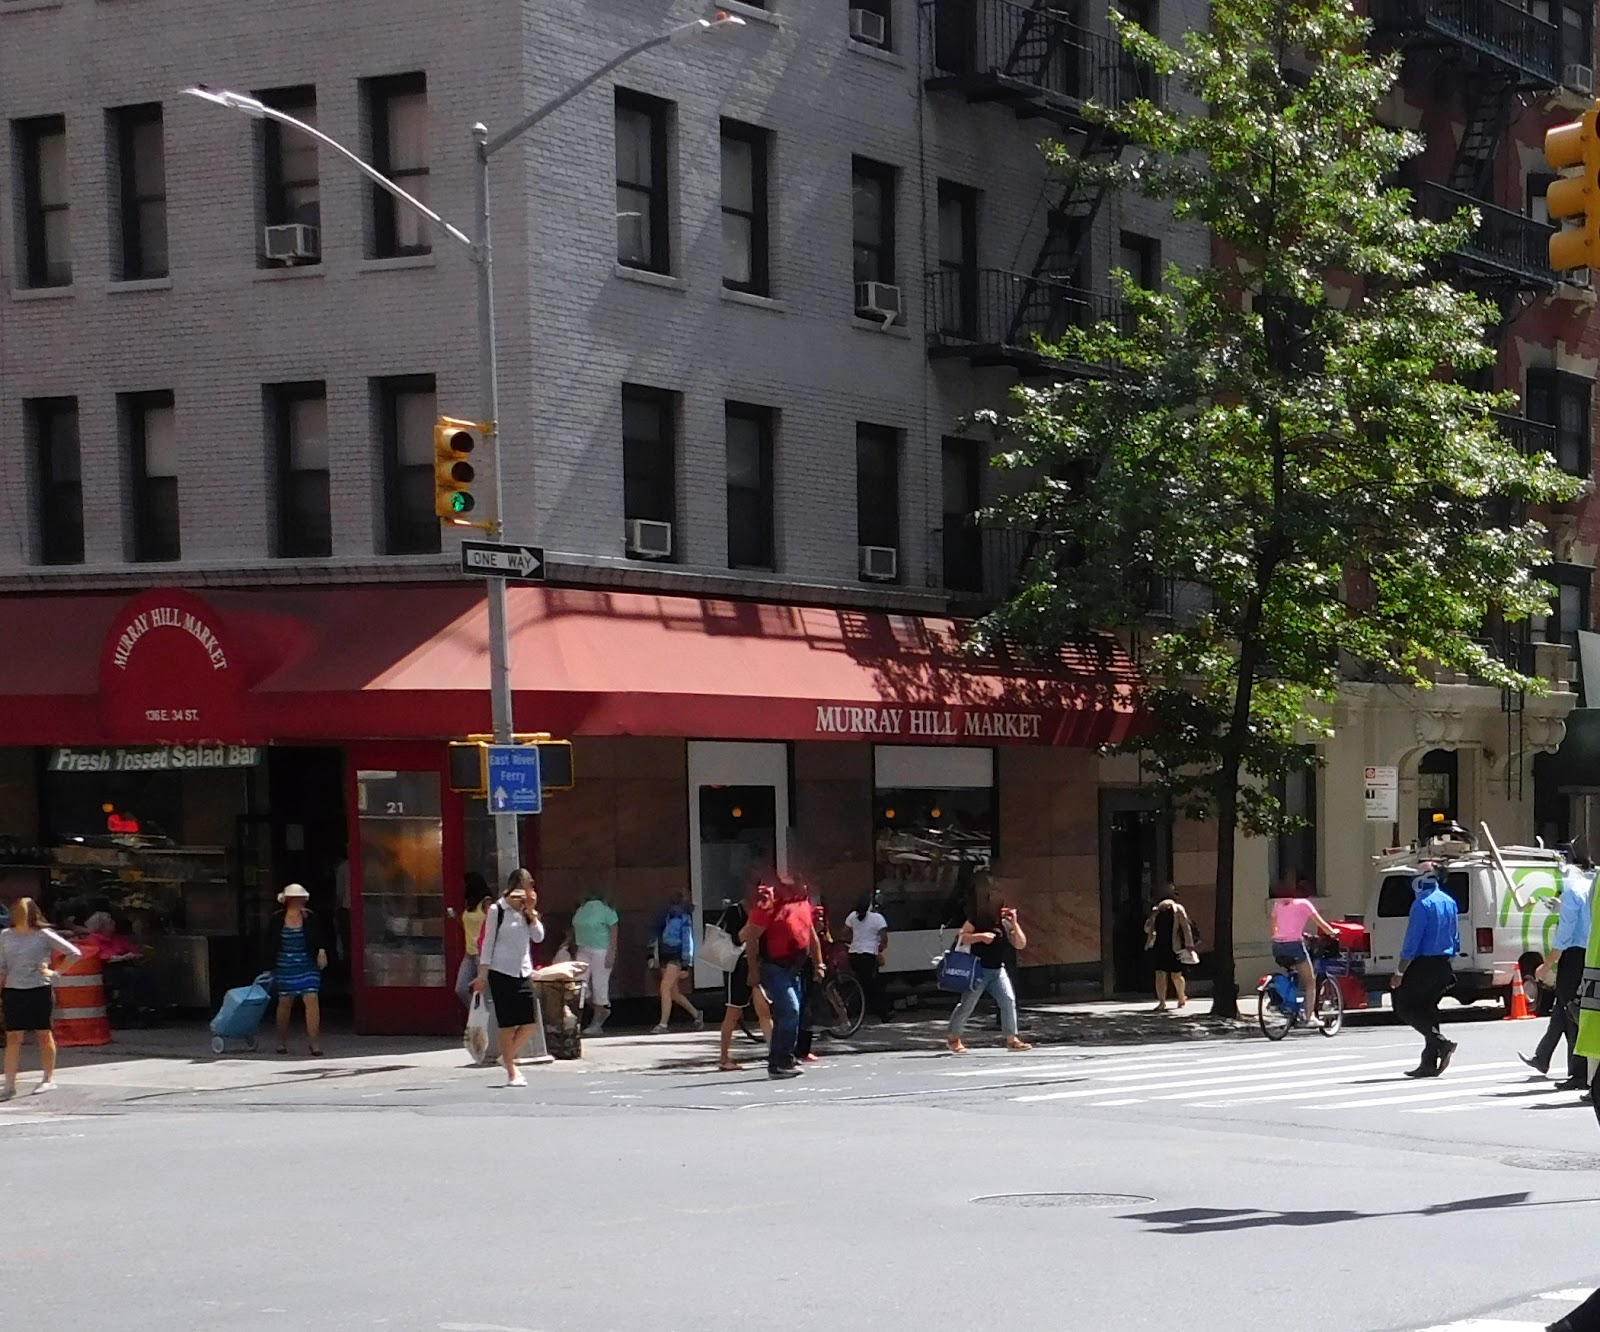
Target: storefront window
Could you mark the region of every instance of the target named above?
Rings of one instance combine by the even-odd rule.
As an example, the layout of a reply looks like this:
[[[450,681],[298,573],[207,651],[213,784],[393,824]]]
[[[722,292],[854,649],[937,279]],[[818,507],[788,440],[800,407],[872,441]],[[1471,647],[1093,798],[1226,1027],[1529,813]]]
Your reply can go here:
[[[358,771],[358,806],[365,983],[371,987],[438,987],[446,983],[440,775],[435,772]]]
[[[986,749],[880,746],[875,752],[874,834],[876,887],[880,906],[893,931],[934,930],[948,923],[958,923],[971,908],[970,895],[974,871],[988,866],[994,857],[995,799],[993,752]]]

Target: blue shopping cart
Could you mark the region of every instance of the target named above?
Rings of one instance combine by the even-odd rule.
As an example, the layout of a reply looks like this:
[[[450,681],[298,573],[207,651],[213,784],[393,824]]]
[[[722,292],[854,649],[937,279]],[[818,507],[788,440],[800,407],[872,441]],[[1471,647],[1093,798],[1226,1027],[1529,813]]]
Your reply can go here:
[[[272,973],[262,973],[248,986],[235,988],[226,992],[222,1004],[210,1026],[212,1034],[211,1048],[214,1054],[224,1054],[228,1040],[241,1041],[247,1050],[254,1051],[257,1047],[257,1031],[272,1000]]]

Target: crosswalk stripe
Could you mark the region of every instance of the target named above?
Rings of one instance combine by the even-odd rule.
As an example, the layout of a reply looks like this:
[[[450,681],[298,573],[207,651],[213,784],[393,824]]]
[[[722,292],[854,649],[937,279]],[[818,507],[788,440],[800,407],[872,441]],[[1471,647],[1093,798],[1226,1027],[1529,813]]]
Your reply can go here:
[[[1506,1076],[1484,1073],[1465,1078],[1452,1078],[1453,1086],[1398,1096],[1386,1096],[1339,1103],[1335,1105],[1312,1107],[1324,1110],[1347,1110],[1456,1099],[1465,1096],[1479,1096],[1486,1088],[1472,1084],[1502,1082],[1506,1080]],[[1513,1069],[1517,1065],[1507,1065]]]
[[[1387,1082],[1394,1074],[1367,1079],[1342,1077],[1345,1073],[1362,1074],[1386,1068],[1397,1068],[1413,1061],[1407,1060],[1378,1061],[1351,1066],[1343,1069],[1313,1070],[1317,1074],[1326,1073],[1334,1075],[1314,1089],[1285,1094],[1287,1098],[1302,1099],[1316,1099],[1340,1088],[1358,1086],[1365,1082],[1376,1084]],[[1207,1085],[1140,1099],[1154,1101],[1177,1100],[1191,1100],[1218,1095],[1216,1085]],[[1220,1107],[1249,1104],[1286,1098],[1277,1096],[1222,1099],[1203,1103]]]
[[[1289,1101],[1313,1100],[1327,1092],[1328,1086],[1313,1089],[1229,1099],[1225,1103],[1230,1106],[1241,1106]],[[1344,1086],[1356,1086],[1364,1082],[1399,1088],[1414,1088],[1418,1085],[1414,1080],[1398,1081],[1391,1072],[1372,1078],[1358,1078],[1349,1080]],[[1503,1069],[1505,1065],[1496,1062],[1487,1064],[1463,1064],[1454,1066],[1450,1075],[1452,1082],[1463,1080],[1457,1075],[1492,1069]],[[1411,1059],[1377,1062],[1361,1066],[1360,1072],[1413,1063]],[[1493,1075],[1498,1081],[1506,1076],[1502,1071]]]
[[[1036,1093],[1014,1097],[1013,1101],[1022,1103],[1109,1096],[1141,1091],[1162,1091],[1170,1089],[1177,1080],[1172,1077],[1154,1082],[1134,1083],[1125,1086],[1103,1085],[1060,1092]],[[1263,1086],[1281,1085],[1288,1070],[1264,1070],[1255,1072],[1202,1079],[1212,1088],[1235,1086]],[[1294,1072],[1330,1072],[1341,1066],[1353,1071],[1361,1066],[1350,1062],[1348,1056],[1327,1056],[1325,1067],[1314,1069],[1303,1066]],[[1101,1080],[1108,1084],[1116,1084],[1117,1078]]]
[[[1467,1319],[1449,1324],[1436,1325],[1420,1332],[1545,1332],[1546,1324],[1538,1322],[1512,1321],[1493,1319]]]

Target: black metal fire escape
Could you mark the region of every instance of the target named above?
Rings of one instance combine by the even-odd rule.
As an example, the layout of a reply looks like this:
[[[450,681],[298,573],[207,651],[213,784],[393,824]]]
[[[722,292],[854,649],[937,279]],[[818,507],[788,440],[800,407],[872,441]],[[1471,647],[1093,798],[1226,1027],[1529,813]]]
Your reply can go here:
[[[1133,63],[1114,36],[1085,30],[1066,7],[1051,0],[923,0],[925,47],[931,59],[924,86],[963,95],[969,102],[1006,105],[1020,118],[1047,118],[1060,128],[1063,141],[1075,147],[1078,168],[1103,165],[1117,158],[1122,143],[1089,112],[1088,103],[1111,108],[1160,91],[1152,72]],[[929,275],[931,357],[960,356],[975,365],[1007,365],[1025,373],[1073,370],[1041,355],[1038,344],[1056,342],[1066,330],[1115,315],[1116,301],[1089,288],[1087,266],[1095,221],[1108,192],[1083,170],[1072,170],[1047,214],[1045,235],[1029,270],[982,269],[962,276],[946,271]]]

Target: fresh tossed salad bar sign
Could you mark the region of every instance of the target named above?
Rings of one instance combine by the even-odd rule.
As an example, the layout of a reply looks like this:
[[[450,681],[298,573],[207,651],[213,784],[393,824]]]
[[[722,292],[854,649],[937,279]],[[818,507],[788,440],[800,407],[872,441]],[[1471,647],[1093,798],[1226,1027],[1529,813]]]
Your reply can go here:
[[[52,750],[48,765],[48,771],[67,773],[104,773],[230,769],[256,767],[262,760],[264,750],[260,746],[214,745],[179,745],[155,747],[84,748],[57,748]]]

